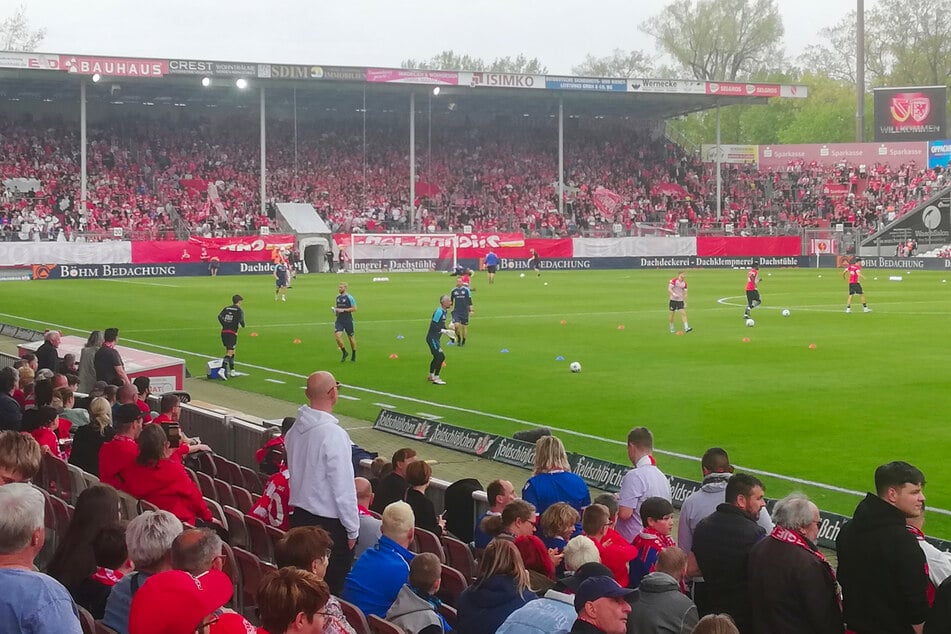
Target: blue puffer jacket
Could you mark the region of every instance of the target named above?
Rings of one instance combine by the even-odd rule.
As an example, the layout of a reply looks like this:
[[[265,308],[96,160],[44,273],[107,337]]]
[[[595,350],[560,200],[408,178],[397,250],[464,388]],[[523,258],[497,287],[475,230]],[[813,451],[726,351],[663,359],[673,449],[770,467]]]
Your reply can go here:
[[[384,535],[380,539],[376,546],[365,551],[353,566],[345,581],[342,598],[358,607],[368,616],[373,614],[383,619],[397,597],[402,587],[408,580],[410,563],[414,554]]]
[[[464,591],[458,600],[457,609],[458,614],[456,630],[457,634],[493,634],[511,613],[537,597],[529,590],[519,593],[512,577],[503,575],[497,575],[487,579],[480,584],[471,586]]]

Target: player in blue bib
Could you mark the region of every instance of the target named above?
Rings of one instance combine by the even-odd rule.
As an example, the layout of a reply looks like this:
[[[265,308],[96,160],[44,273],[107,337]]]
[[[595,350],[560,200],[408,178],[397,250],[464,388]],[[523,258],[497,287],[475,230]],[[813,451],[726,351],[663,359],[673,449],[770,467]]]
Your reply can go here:
[[[499,256],[492,251],[491,248],[484,258],[484,264],[486,268],[488,280],[489,284],[493,284],[499,261]]]
[[[338,287],[338,294],[333,308],[335,316],[335,337],[338,347],[341,352],[341,362],[346,362],[348,354],[343,339],[343,332],[348,335],[351,351],[350,358],[351,362],[355,362],[357,349],[354,334],[353,312],[357,311],[357,305],[353,296],[348,293],[348,284],[342,282]]]
[[[274,300],[277,301],[280,297],[281,301],[286,301],[286,293],[288,285],[288,268],[286,262],[280,259],[274,266],[273,272],[276,287]]]
[[[466,344],[469,318],[473,310],[472,294],[470,288],[465,285],[464,281],[461,277],[456,279],[456,285],[450,294],[452,305],[452,312],[451,312],[453,328],[456,334],[456,339],[460,348]]]

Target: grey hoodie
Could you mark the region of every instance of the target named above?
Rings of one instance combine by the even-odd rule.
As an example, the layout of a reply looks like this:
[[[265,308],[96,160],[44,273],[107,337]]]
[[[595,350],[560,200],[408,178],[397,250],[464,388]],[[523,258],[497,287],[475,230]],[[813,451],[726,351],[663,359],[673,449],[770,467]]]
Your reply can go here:
[[[734,474],[728,473],[712,473],[704,477],[702,487],[687,497],[680,510],[677,538],[677,545],[689,555],[692,549],[692,540],[694,531],[701,520],[713,513],[718,505],[725,502],[725,491],[728,479]],[[773,523],[767,509],[763,507],[757,520],[757,524],[764,528],[767,535],[773,531]]]
[[[638,589],[631,597],[632,609],[627,622],[627,634],[689,634],[697,623],[699,618],[697,609],[691,600],[680,591],[679,582],[665,572],[654,572],[645,576],[641,581]]]
[[[415,634],[428,627],[436,625],[442,629],[442,620],[433,605],[416,594],[409,585],[404,584],[400,590],[396,599],[386,614],[386,620],[404,629],[409,634]]]

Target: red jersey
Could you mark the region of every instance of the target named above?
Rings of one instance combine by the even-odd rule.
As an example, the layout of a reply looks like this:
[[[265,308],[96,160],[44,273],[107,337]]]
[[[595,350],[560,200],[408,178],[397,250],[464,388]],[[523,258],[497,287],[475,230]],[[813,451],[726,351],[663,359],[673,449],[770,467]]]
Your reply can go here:
[[[48,448],[50,453],[54,456],[61,459],[65,459],[60,450],[58,440],[55,433],[47,427],[41,427],[28,433],[38,442],[41,448]]]
[[[603,564],[610,569],[616,582],[623,587],[627,587],[629,579],[629,562],[638,557],[638,549],[627,541],[618,533],[610,528],[600,541],[592,539],[598,550]]]
[[[103,444],[99,451],[99,477],[101,482],[112,486],[118,489],[124,490],[124,481],[120,475],[125,470],[133,464],[138,456],[138,445],[130,436],[118,435],[111,440]]]
[[[270,525],[284,530],[288,529],[289,516],[292,509],[289,504],[289,470],[285,468],[271,476],[265,486],[263,494],[248,513],[258,518]]]
[[[862,268],[860,264],[854,263],[849,265],[846,270],[848,274],[848,282],[851,284],[855,283],[859,283],[859,276]]]
[[[747,291],[752,291],[757,289],[757,284],[759,280],[758,273],[758,268],[752,267],[748,273],[746,288]]]
[[[170,460],[159,460],[155,466],[146,466],[134,463],[123,471],[124,490],[132,496],[145,500],[164,510],[169,511],[181,521],[194,525],[197,517],[207,521],[212,521],[212,515],[206,504],[198,487],[186,473],[183,466]]]
[[[151,410],[149,406],[142,399],[137,399],[135,403],[143,415],[143,423],[148,423],[152,421]]]

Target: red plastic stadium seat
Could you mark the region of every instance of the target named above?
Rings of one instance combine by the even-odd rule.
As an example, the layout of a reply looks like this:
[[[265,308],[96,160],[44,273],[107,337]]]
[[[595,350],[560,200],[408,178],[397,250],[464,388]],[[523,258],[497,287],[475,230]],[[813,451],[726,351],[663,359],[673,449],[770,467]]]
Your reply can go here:
[[[338,598],[339,603],[346,618],[351,627],[355,630],[356,634],[371,634],[367,620],[363,612],[355,605],[342,599]]]
[[[442,565],[441,580],[440,589],[436,595],[444,602],[455,608],[459,597],[468,586],[469,582],[461,572],[447,565]]]

